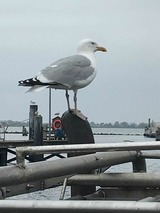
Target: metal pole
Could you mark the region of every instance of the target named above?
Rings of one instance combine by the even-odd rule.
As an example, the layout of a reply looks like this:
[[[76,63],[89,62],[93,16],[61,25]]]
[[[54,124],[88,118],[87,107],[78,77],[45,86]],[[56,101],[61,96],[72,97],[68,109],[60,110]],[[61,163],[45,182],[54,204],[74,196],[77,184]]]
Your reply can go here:
[[[51,100],[51,87],[49,87],[49,141],[51,137],[51,109],[52,105]]]
[[[67,182],[68,178],[65,178],[63,184],[60,196],[59,200],[63,200],[64,199],[65,189],[66,191]]]
[[[86,171],[90,171],[94,169],[105,167],[109,165],[114,165],[123,163],[133,161],[137,158],[137,153],[135,152],[124,152],[126,151],[122,152],[116,153],[118,152],[101,153],[86,155],[74,157],[59,159],[61,160],[46,161],[42,161],[34,163],[27,164],[25,167],[17,166],[8,166],[0,168],[0,187],[4,186],[18,184],[32,181],[41,180],[48,178],[58,177],[60,176],[69,175],[77,173],[85,173]]]
[[[159,150],[160,148],[160,143],[158,143],[154,141],[151,141],[147,142],[134,142],[132,143],[128,142],[112,143],[108,143],[86,144],[62,145],[48,146],[28,147],[19,147],[17,148],[17,152],[22,152],[29,154],[33,154],[37,152],[40,154],[41,152],[42,154],[44,153],[46,154],[52,152],[64,152],[62,153],[71,152],[84,152],[94,152],[113,151],[127,151],[150,150]]]
[[[61,145],[51,146],[27,147],[18,147],[16,150],[18,163],[22,163],[23,165],[23,160],[26,154],[48,154],[54,152],[54,153],[57,152],[65,153],[70,152],[70,153],[83,152],[95,152],[114,151],[119,151],[126,150],[124,151],[131,150],[155,150],[160,148],[160,144],[154,141],[151,142],[132,142],[134,143],[126,142],[114,143],[110,143],[104,144],[106,143],[96,144],[81,144],[71,145],[73,144],[67,145]]]
[[[160,174],[158,173],[154,173],[154,177],[152,173],[107,173],[102,173],[100,174],[78,174],[68,178],[68,185],[84,185],[82,186],[88,185],[92,185],[110,187],[153,187],[157,187],[157,189],[160,185]]]
[[[154,159],[160,159],[160,153],[154,152],[156,153],[151,152],[153,153],[149,153],[141,152],[141,157],[140,155],[141,158]]]
[[[160,211],[160,203],[158,202],[147,202],[125,201],[94,201],[80,201],[76,200],[76,202],[74,201],[50,201],[44,200],[46,201],[39,200],[41,201],[35,200],[15,200],[4,200],[0,200],[0,212],[3,213],[11,213],[15,212],[18,213],[25,212],[23,213],[32,212],[37,213],[44,212],[51,213],[55,212],[62,213],[80,213],[84,212],[91,213],[123,213],[125,212],[130,213],[138,213],[136,212],[143,213],[159,213]]]

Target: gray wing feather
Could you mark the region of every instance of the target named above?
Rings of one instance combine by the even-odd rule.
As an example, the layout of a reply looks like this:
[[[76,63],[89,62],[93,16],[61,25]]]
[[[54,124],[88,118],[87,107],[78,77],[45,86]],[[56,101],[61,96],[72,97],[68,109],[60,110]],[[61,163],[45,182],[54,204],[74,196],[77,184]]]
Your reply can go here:
[[[49,66],[42,70],[41,72],[37,77],[37,79],[43,81],[43,83],[56,83],[63,84],[69,87],[72,87],[76,81],[84,80],[91,76],[93,74],[94,70],[91,66],[91,63],[89,59],[84,56],[79,55],[76,55],[61,59],[53,63]],[[57,64],[57,67],[54,67],[54,65],[56,66]]]

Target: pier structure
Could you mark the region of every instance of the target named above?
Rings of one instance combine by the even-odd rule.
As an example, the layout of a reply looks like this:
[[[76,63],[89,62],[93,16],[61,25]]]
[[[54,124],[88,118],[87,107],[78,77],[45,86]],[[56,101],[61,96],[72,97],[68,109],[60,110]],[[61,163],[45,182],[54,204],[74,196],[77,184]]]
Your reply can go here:
[[[64,141],[44,143],[43,136],[42,117],[36,114],[35,110],[32,121],[34,124],[30,125],[30,141],[16,141],[14,146],[12,142],[0,142],[0,146],[1,150],[0,155],[1,164],[0,171],[0,213],[21,212],[67,212],[94,212],[98,213],[109,212],[125,212],[129,213],[138,212],[160,212],[160,173],[147,173],[147,168],[146,159],[160,159],[160,153],[152,150],[160,150],[160,145],[159,141],[106,143],[95,143],[92,131],[87,120],[83,120],[70,112],[65,112],[62,117],[62,122],[68,141]],[[5,198],[24,193],[28,193],[39,190],[43,190],[56,186],[61,186],[61,192],[59,196],[59,201],[40,201],[36,200],[30,201],[20,200],[16,201],[10,200],[5,200]],[[107,172],[109,168],[115,165],[119,165],[127,162],[131,162],[132,172],[124,173],[113,173]],[[15,165],[8,165],[9,162],[4,163],[3,158],[3,149],[11,149],[12,153],[15,146],[16,161]],[[66,198],[65,195],[66,187],[71,187],[71,196]],[[50,159],[55,156],[59,159]],[[26,163],[27,159],[31,163]]]

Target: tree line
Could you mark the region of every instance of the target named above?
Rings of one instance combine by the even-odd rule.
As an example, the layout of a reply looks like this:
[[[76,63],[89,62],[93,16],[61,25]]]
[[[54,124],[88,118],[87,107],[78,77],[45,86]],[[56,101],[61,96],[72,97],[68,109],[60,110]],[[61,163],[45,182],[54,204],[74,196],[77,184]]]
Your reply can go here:
[[[138,123],[140,124],[133,123],[123,122],[125,121],[121,122],[116,121],[115,123],[96,123],[92,122],[90,123],[91,127],[98,128],[145,128],[148,124],[144,122]]]
[[[122,122],[115,121],[117,122],[111,123],[100,123],[90,122],[91,127],[100,128],[145,128],[148,124],[144,122],[142,122],[138,124],[134,123],[129,123],[124,121]],[[29,122],[28,120],[26,121],[18,121],[6,120],[2,120],[1,122],[0,120],[0,125],[1,127],[6,126],[12,126],[17,127],[21,126],[19,127],[25,126],[25,127],[29,126]]]
[[[29,126],[29,121],[27,120],[23,121],[19,121],[7,120],[1,120],[0,123],[0,128],[10,126],[16,127]]]

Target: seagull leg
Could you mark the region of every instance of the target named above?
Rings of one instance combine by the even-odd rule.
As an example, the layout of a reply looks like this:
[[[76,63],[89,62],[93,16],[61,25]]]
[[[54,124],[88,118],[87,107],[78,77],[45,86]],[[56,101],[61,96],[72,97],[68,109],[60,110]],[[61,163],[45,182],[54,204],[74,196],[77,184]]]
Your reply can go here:
[[[87,117],[80,112],[77,108],[77,91],[79,90],[75,90],[73,91],[74,93],[74,103],[75,107],[74,110],[74,114],[80,118],[85,121],[86,119],[87,121]]]
[[[69,97],[68,90],[66,90],[66,97],[67,101],[68,111],[71,111],[69,100]]]
[[[76,115],[78,111],[77,106],[77,91],[79,90],[75,90],[73,91],[74,93],[74,103],[75,109],[74,107],[75,113]]]

